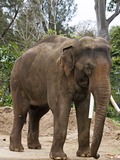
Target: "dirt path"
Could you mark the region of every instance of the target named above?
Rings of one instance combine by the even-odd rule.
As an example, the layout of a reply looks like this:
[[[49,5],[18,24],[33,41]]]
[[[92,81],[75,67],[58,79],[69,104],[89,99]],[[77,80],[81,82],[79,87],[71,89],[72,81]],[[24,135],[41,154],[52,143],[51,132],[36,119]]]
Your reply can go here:
[[[11,109],[7,107],[3,107],[1,108],[0,109],[0,160],[49,160],[49,153],[52,142],[53,124],[53,120],[51,112],[44,116],[41,123],[40,128],[41,132],[40,135],[40,140],[42,145],[42,149],[40,150],[31,150],[27,148],[26,136],[27,134],[27,123],[24,127],[23,132],[23,137],[22,141],[25,149],[25,151],[21,153],[9,151],[9,137],[11,130],[12,126],[13,114]],[[99,149],[99,154],[101,155],[100,160],[107,160],[111,159],[116,160],[120,160],[120,127],[117,127],[110,119],[106,119],[104,134],[101,145]],[[68,133],[64,149],[67,154],[69,159],[72,160],[93,160],[93,158],[83,158],[85,157],[80,158],[76,157],[75,154],[77,150],[77,134],[76,123],[75,112],[76,111],[72,110],[70,116],[68,129]],[[91,132],[91,138],[93,133],[94,120],[92,121]]]

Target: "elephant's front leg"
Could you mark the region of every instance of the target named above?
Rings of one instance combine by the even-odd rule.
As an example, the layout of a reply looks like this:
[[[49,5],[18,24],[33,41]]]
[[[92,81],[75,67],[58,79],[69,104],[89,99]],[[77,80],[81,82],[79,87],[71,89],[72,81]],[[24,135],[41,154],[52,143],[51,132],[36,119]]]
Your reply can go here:
[[[60,102],[53,113],[54,115],[54,133],[53,142],[50,154],[50,158],[55,159],[60,159],[65,160],[67,159],[67,155],[64,153],[63,148],[65,142],[67,131],[68,122],[70,110],[70,105],[69,103],[65,103],[65,100],[62,101],[64,102]]]
[[[76,153],[78,157],[91,157],[90,150],[89,142],[90,136],[90,125],[91,121],[92,120],[88,119],[89,105],[89,94],[88,96],[75,104],[76,106],[76,114],[77,118],[78,134],[78,149],[77,153]]]

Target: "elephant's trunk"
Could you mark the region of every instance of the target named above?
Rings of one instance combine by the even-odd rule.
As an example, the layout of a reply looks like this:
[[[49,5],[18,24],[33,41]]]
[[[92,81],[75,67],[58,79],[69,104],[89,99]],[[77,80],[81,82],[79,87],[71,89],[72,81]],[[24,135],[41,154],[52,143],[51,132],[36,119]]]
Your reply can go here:
[[[91,90],[94,96],[95,100],[96,113],[95,114],[95,123],[93,137],[91,147],[91,154],[95,159],[99,158],[99,155],[97,153],[98,150],[100,145],[103,133],[105,119],[106,117],[108,106],[110,98],[111,89],[110,88],[110,83],[108,78],[104,77],[104,80],[100,79],[102,78],[98,79],[101,80],[96,82],[98,82],[98,86],[97,84],[94,89],[92,87],[92,90]]]

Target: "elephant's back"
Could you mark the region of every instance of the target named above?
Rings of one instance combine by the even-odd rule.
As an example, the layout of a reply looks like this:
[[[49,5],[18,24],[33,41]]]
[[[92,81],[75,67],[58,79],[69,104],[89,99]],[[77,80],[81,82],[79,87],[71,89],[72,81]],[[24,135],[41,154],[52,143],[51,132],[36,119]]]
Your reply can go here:
[[[15,63],[15,67],[19,66],[18,67],[20,70],[20,68],[25,69],[25,67],[28,71],[30,68],[30,67],[34,62],[39,60],[40,63],[44,63],[42,62],[49,60],[52,56],[56,57],[60,55],[64,47],[66,47],[71,44],[74,40],[69,38],[55,35],[51,35],[53,36],[50,36],[42,40],[31,48],[29,49],[19,57]],[[35,63],[36,65],[38,64],[36,63]]]
[[[25,81],[31,77],[34,79],[34,77],[39,76],[45,75],[46,70],[47,66],[48,63],[51,58],[52,56],[53,58],[55,48],[56,48],[61,44],[56,43],[46,42],[45,41],[43,42],[38,44],[29,49],[19,57],[16,61],[12,70],[11,77],[11,81],[15,80],[14,79],[19,81],[20,83],[24,81]]]
[[[39,78],[46,74],[46,72],[49,68],[50,67],[55,65],[53,64],[56,64],[57,59],[61,56],[63,48],[66,47],[74,42],[74,41],[75,40],[60,36],[51,36],[43,40],[39,43],[28,50],[24,53],[23,53],[21,57],[16,61],[12,71],[11,80],[13,76],[21,81],[25,81],[30,78],[28,77],[32,77],[31,80],[31,81],[34,80],[34,77]]]

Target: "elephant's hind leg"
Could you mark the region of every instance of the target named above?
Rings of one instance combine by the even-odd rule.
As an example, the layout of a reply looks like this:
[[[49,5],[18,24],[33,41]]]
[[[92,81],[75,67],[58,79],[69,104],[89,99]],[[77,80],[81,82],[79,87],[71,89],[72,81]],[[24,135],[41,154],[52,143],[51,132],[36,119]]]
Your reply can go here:
[[[33,149],[41,149],[41,145],[39,141],[39,122],[42,116],[48,112],[49,110],[49,109],[48,105],[44,105],[46,106],[31,106],[29,112],[29,120],[28,135],[28,148]]]
[[[12,131],[10,137],[10,143],[9,148],[11,151],[22,152],[24,150],[23,146],[21,142],[21,133],[23,126],[26,121],[27,111],[28,113],[29,107],[29,102],[27,98],[25,96],[23,92],[19,90],[19,92],[18,90],[16,94],[16,92],[12,92],[13,98],[14,114],[14,118]]]

